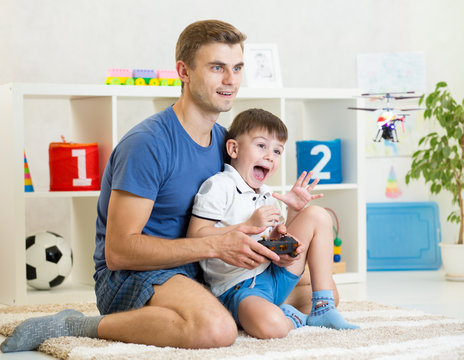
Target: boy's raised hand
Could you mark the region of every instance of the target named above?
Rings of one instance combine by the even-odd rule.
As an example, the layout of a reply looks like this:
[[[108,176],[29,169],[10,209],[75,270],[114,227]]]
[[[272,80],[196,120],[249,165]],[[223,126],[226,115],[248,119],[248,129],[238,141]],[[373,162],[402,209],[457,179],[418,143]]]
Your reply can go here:
[[[313,171],[308,172],[304,171],[297,180],[290,191],[285,194],[273,193],[273,197],[281,201],[291,208],[296,211],[300,211],[312,200],[320,198],[324,195],[322,194],[311,195],[311,192],[320,180],[316,179],[310,184],[309,184]]]

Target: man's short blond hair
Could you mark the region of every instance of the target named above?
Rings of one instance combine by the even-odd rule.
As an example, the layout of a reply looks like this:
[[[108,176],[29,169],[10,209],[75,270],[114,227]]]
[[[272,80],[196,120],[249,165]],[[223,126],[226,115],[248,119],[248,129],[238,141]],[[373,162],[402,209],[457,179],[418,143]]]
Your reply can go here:
[[[187,26],[180,35],[176,47],[176,61],[182,61],[191,68],[196,67],[194,62],[196,53],[201,46],[206,44],[218,42],[231,45],[240,44],[243,51],[243,44],[246,39],[246,35],[241,32],[231,24],[217,20],[205,20],[201,21],[198,21]]]

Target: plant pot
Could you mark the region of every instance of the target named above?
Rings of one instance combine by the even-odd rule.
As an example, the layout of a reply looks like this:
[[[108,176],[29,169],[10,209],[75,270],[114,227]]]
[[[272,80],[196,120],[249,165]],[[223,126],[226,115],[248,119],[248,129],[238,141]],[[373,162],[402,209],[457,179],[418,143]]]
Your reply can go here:
[[[441,248],[441,253],[443,266],[445,270],[445,277],[447,280],[460,281],[464,281],[464,245],[460,244],[450,243],[444,243],[442,242],[438,244]]]

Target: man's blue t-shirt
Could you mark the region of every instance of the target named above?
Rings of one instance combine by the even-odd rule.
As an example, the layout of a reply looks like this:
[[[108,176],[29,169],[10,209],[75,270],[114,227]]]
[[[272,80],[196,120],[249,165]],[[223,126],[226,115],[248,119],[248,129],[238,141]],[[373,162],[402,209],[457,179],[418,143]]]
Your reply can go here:
[[[95,268],[97,272],[106,266],[105,253],[105,240],[108,206],[111,189],[123,190],[144,198],[154,200],[154,207],[142,233],[170,239],[185,237],[190,218],[194,198],[201,184],[209,177],[222,170],[224,159],[224,140],[226,129],[218,124],[214,125],[211,134],[211,144],[207,147],[199,146],[188,134],[182,126],[172,108],[172,106],[148,118],[131,129],[120,141],[113,151],[106,166],[102,180],[101,191],[97,206],[96,241],[96,249],[94,254]]]

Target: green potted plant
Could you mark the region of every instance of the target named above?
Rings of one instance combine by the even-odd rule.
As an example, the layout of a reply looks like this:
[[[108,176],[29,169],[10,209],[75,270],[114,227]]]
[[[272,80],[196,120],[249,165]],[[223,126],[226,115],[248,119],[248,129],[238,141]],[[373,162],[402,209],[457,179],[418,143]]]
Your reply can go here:
[[[460,104],[452,97],[445,82],[438,82],[434,91],[427,96],[423,95],[419,100],[419,104],[425,103],[424,119],[435,120],[440,129],[426,135],[419,140],[419,149],[412,156],[412,163],[410,169],[406,175],[405,181],[408,185],[412,179],[418,179],[422,176],[425,180],[425,183],[430,185],[431,194],[437,194],[443,191],[448,191],[452,196],[452,204],[457,207],[447,216],[447,221],[458,224],[459,228],[457,240],[453,243],[447,242],[440,242],[443,266],[446,272],[446,278],[452,280],[464,280],[464,247],[463,243],[464,223],[464,201],[463,197],[464,183],[464,101]]]

